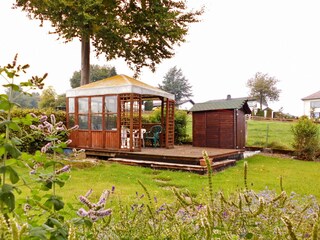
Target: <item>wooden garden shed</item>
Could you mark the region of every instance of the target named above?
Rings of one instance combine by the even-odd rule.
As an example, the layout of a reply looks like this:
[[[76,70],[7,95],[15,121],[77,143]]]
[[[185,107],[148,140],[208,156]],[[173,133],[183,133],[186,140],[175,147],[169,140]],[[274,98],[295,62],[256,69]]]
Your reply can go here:
[[[227,99],[215,100],[195,104],[190,110],[192,112],[193,126],[193,146],[198,147],[207,147],[233,149],[242,149],[245,147],[246,137],[246,122],[245,115],[252,113],[247,103],[247,98],[232,98],[228,94]]]
[[[150,126],[144,126],[142,122],[143,105],[143,101],[150,100],[161,100],[161,121],[156,125],[161,126],[161,147],[169,148],[173,148],[174,144],[174,95],[125,75],[118,75],[66,91],[67,103],[67,124],[68,128],[78,125],[79,129],[71,133],[70,138],[73,142],[69,145],[74,148],[93,149],[100,149],[126,151],[141,151],[144,133],[149,130]]]

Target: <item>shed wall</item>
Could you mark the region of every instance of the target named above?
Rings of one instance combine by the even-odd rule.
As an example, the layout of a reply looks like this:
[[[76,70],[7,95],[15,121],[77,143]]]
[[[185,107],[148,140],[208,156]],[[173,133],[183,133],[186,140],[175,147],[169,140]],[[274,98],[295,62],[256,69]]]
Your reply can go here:
[[[232,109],[230,110],[219,110],[199,112],[193,112],[193,146],[200,147],[228,148],[229,149],[243,148],[245,145],[245,121],[244,112],[240,110],[238,111]]]

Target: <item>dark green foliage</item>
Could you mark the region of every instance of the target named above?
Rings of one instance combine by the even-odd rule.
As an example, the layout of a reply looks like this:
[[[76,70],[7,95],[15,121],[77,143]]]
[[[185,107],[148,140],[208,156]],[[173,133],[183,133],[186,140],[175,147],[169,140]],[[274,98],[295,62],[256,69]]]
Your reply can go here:
[[[171,0],[165,1],[121,1],[117,0],[111,1],[103,0],[105,1],[95,0],[91,1],[85,0],[53,1],[17,0],[15,6],[20,8],[28,13],[29,17],[43,21],[50,20],[55,29],[56,33],[67,41],[78,38],[83,42],[87,42],[91,39],[97,55],[105,54],[107,61],[116,58],[122,58],[133,68],[138,72],[145,66],[150,67],[154,72],[156,64],[160,63],[162,59],[171,58],[174,54],[174,45],[179,44],[185,41],[185,37],[188,31],[189,24],[198,21],[197,17],[202,14],[202,11],[189,11],[185,1],[175,1]]]
[[[117,75],[116,68],[114,67],[103,65],[105,66],[94,65],[90,65],[90,71],[89,82],[94,82],[110,77]],[[75,88],[80,86],[81,75],[81,71],[75,71],[70,79],[70,84],[72,88]]]
[[[55,90],[52,86],[51,86],[46,89],[44,89],[40,97],[39,108],[55,108],[56,106],[56,102],[57,94]]]
[[[21,131],[15,132],[11,132],[11,137],[19,137],[20,141],[19,145],[17,145],[18,149],[21,151],[32,153],[36,151],[41,149],[46,142],[42,136],[33,131],[30,127],[31,124],[36,124],[35,120],[28,114],[33,113],[38,116],[39,115],[45,115],[49,116],[53,113],[56,117],[57,121],[61,121],[65,123],[66,121],[66,115],[65,111],[59,111],[52,109],[26,109],[14,108],[11,113],[12,117],[17,123]],[[6,113],[0,111],[0,117],[4,117]],[[0,127],[0,133],[4,133],[5,129]],[[68,136],[64,136],[61,140],[65,140]]]
[[[175,101],[178,102],[182,99],[187,99],[191,97],[192,95],[192,87],[189,83],[188,81],[183,74],[181,69],[177,69],[176,65],[175,67],[171,68],[164,77],[163,82],[162,80],[162,85],[159,85],[159,88],[172,94],[174,94],[175,98]]]
[[[260,109],[262,109],[262,104],[266,104],[270,101],[276,101],[279,99],[279,95],[281,91],[276,86],[276,84],[280,81],[274,77],[270,77],[268,74],[264,74],[260,72],[257,72],[254,77],[248,80],[247,82],[247,86],[250,90],[250,97],[255,97],[260,104]]]
[[[293,126],[292,128],[292,132],[294,137],[294,140],[292,145],[298,158],[306,160],[314,160],[319,153],[320,149],[319,144],[319,131],[317,125],[311,120],[306,116],[304,116],[299,119],[298,123]]]
[[[144,110],[147,111],[151,111],[153,108],[153,102],[151,101],[145,101],[144,106]]]
[[[175,140],[175,144],[181,144],[181,143],[186,141],[186,139],[188,136],[186,132],[187,132],[186,125],[187,127],[187,117],[188,119],[187,113],[186,111],[175,109],[174,121],[175,123],[175,137],[174,135]],[[159,109],[154,110],[152,114],[149,115],[149,122],[153,123],[157,123],[161,122],[161,109],[157,108]]]

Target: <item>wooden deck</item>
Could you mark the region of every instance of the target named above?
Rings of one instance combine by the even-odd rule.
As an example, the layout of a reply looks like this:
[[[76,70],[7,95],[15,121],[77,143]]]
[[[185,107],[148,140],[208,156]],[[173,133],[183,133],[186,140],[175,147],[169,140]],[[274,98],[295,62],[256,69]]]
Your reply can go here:
[[[213,161],[213,165],[212,163],[213,170],[218,170],[235,164],[235,161],[243,158],[243,150],[231,149],[206,148],[198,147],[194,147],[190,145],[179,145],[171,149],[161,148],[143,148],[141,152],[134,152],[90,149],[86,149],[86,155],[89,156],[121,163],[129,165],[138,165],[148,167],[165,169],[182,170],[197,172],[202,173],[206,172],[206,167],[200,166],[200,160],[203,159],[202,153],[204,149]]]

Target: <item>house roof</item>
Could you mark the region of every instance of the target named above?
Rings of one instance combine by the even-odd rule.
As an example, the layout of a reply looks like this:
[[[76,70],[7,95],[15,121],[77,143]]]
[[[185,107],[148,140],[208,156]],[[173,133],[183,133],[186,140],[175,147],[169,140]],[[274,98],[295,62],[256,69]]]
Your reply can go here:
[[[129,77],[125,75],[117,75],[112,77],[104,79],[84,85],[77,88],[71,89],[66,91],[66,97],[88,96],[92,96],[110,94],[133,93],[144,95],[151,98],[157,96],[168,98],[174,100],[174,95],[166,92],[156,87],[151,86],[136,79]]]
[[[193,106],[195,103],[193,100],[189,99],[184,99],[186,100],[181,100],[177,102],[176,101],[176,105],[180,105],[190,102]]]
[[[247,104],[248,98],[229,98],[231,99],[227,99],[211,100],[206,102],[200,103],[196,103],[189,111],[193,112],[202,111],[214,110],[231,109],[239,109],[244,108],[244,109],[246,113],[251,113],[251,111]]]
[[[320,99],[320,91],[319,91],[317,92],[316,92],[306,97],[302,98],[302,100],[309,100],[316,99]]]

